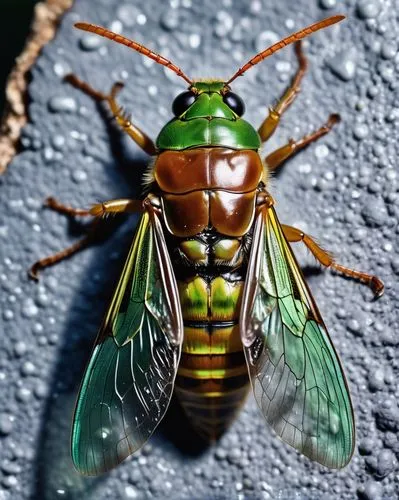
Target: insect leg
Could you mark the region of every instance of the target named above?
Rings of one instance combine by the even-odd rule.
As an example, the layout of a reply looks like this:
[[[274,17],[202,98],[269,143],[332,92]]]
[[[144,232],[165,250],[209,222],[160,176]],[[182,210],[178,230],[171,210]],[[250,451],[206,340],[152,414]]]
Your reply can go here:
[[[56,264],[61,261],[68,258],[82,250],[95,240],[97,230],[100,220],[94,220],[91,225],[87,235],[75,243],[68,247],[54,254],[39,260],[32,265],[28,272],[29,276],[36,281],[38,281],[39,277],[38,275],[39,271],[46,268]]]
[[[119,82],[114,84],[109,94],[102,93],[96,90],[73,74],[70,74],[65,77],[65,80],[75,87],[81,90],[98,102],[106,101],[107,102],[118,124],[136,143],[140,147],[149,155],[156,155],[156,148],[154,143],[151,138],[132,122],[126,114],[121,106],[119,106],[116,100],[117,95],[122,89],[124,85]]]
[[[303,54],[301,41],[298,41],[294,47],[297,58],[298,59],[299,67],[296,74],[293,79],[290,86],[280,99],[275,107],[270,108],[269,114],[258,129],[258,132],[263,143],[268,140],[275,131],[280,121],[282,115],[295,99],[300,90],[300,85],[303,77],[307,69],[307,60]]]
[[[53,197],[48,197],[45,201],[44,205],[49,208],[55,211],[64,215],[71,216],[90,216],[91,214],[89,210],[83,209],[79,209],[68,206],[63,204],[59,202]]]
[[[101,217],[107,214],[114,213],[128,212],[129,213],[138,213],[144,211],[143,202],[139,200],[127,199],[114,199],[116,200],[111,200],[98,204],[92,206],[89,213],[94,216]]]
[[[65,249],[45,258],[41,259],[33,264],[28,273],[31,278],[37,281],[39,271],[55,264],[74,255],[99,239],[101,235],[100,227],[101,223],[101,217],[108,213],[132,212],[143,212],[142,201],[127,199],[121,199],[108,201],[101,204],[96,204],[89,210],[77,209],[61,204],[53,198],[48,198],[45,205],[58,212],[70,216],[94,216],[95,218],[90,224],[87,235],[80,240]]]
[[[269,170],[271,171],[276,169],[289,158],[311,143],[316,141],[321,137],[329,133],[334,125],[340,121],[340,118],[338,114],[331,114],[327,122],[321,127],[314,132],[296,141],[292,139],[285,145],[279,148],[265,157],[265,162]]]
[[[289,242],[303,242],[319,263],[328,268],[334,269],[345,276],[352,278],[368,285],[374,293],[376,297],[382,296],[384,289],[384,284],[378,277],[362,272],[351,269],[341,265],[336,262],[332,254],[322,248],[315,242],[313,238],[306,234],[301,230],[291,226],[282,225],[282,229],[285,236]]]

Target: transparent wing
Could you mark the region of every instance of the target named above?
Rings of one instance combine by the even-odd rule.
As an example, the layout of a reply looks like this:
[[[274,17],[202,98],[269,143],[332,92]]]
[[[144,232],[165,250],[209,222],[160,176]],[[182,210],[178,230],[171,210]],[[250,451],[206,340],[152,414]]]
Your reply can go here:
[[[158,217],[145,213],[142,217],[118,285],[98,336],[80,389],[74,417],[72,433],[72,457],[76,468],[83,474],[94,475],[102,473],[114,467],[143,445],[161,420],[169,404],[179,359],[183,330],[178,292]]]
[[[273,208],[265,208],[258,217],[255,227],[241,314],[241,332],[250,376],[256,400],[266,420],[283,440],[311,459],[331,468],[341,468],[348,463],[353,453],[355,437],[353,412],[348,388],[339,359],[291,249],[284,236]]]

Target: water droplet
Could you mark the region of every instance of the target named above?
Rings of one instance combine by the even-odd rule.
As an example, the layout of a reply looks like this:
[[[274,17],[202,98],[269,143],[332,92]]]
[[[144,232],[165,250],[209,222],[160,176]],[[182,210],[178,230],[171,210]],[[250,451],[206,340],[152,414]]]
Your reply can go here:
[[[237,492],[239,492],[243,490],[243,483],[239,482],[236,482],[235,487]]]
[[[366,223],[373,227],[380,227],[384,226],[388,218],[388,213],[384,201],[379,197],[370,197],[365,204],[363,208],[361,213]]]
[[[87,174],[85,171],[78,169],[79,170],[74,170],[71,175],[74,182],[79,183],[83,182],[87,180]]]
[[[251,2],[250,8],[250,12],[254,14],[258,14],[262,11],[263,7],[261,1],[259,0],[255,0]]]
[[[288,61],[277,61],[275,65],[277,71],[280,72],[289,72],[291,68],[291,63]]]
[[[372,366],[368,379],[368,386],[370,391],[373,392],[379,391],[383,389],[384,388],[385,380],[384,382],[385,375],[384,371],[381,369],[376,369]]]
[[[302,174],[308,174],[312,171],[312,167],[311,164],[307,163],[305,164],[300,164],[298,167],[298,171]]]
[[[24,376],[29,376],[35,373],[36,372],[36,368],[34,364],[32,362],[28,361],[24,362],[21,368],[21,374]]]
[[[328,63],[329,66],[333,73],[344,81],[349,81],[355,76],[356,70],[357,61],[357,57],[354,51],[346,50],[340,52],[333,57]]]
[[[22,307],[22,313],[26,318],[30,318],[37,315],[39,311],[32,298],[27,298]]]
[[[378,64],[377,68],[378,72],[382,79],[385,83],[388,83],[393,81],[395,77],[395,71],[394,67],[392,63],[387,61],[382,61]]]
[[[58,77],[62,78],[66,75],[71,72],[71,68],[70,67],[67,63],[63,62],[58,62],[54,64],[53,68],[54,72]]]
[[[382,497],[382,487],[381,483],[376,482],[372,480],[369,480],[366,484],[362,485],[358,488],[359,497],[360,497],[364,500],[380,500]],[[373,443],[373,444],[375,448],[375,443]]]
[[[38,380],[34,389],[34,393],[37,399],[41,400],[42,399],[46,398],[48,394],[48,387],[44,381]]]
[[[219,460],[225,460],[227,456],[227,450],[224,448],[220,446],[216,449],[215,453],[215,457]]]
[[[194,33],[189,36],[189,45],[194,49],[199,47],[201,43],[201,37],[199,34],[195,33]]]
[[[217,37],[222,38],[226,36],[230,32],[234,25],[234,21],[232,17],[228,12],[224,11],[219,11],[216,15],[214,22],[214,32]]]
[[[120,34],[122,33],[123,29],[123,25],[121,21],[119,20],[115,20],[111,22],[109,26],[109,29],[115,33]]]
[[[293,30],[295,25],[295,21],[293,19],[289,18],[287,19],[286,19],[285,23],[286,27],[290,30]]]
[[[379,0],[359,0],[357,4],[357,12],[360,18],[365,19],[369,19],[377,17],[381,9],[381,4]]]
[[[15,420],[14,416],[7,413],[3,413],[1,414],[0,415],[0,434],[5,436],[6,435],[10,434],[13,428],[13,424]]]
[[[392,40],[391,41],[383,43],[381,47],[381,56],[385,59],[390,59],[394,58],[398,50],[396,41]]]
[[[320,160],[325,158],[327,157],[329,153],[329,149],[327,145],[323,144],[319,144],[319,145],[315,147],[315,154],[316,158]]]
[[[18,482],[17,478],[13,475],[10,475],[3,478],[2,481],[3,486],[8,489],[14,488],[17,486]]]
[[[1,467],[2,471],[7,475],[12,474],[20,474],[21,472],[21,467],[17,462],[13,461],[6,460],[2,462]]]
[[[45,163],[49,163],[54,159],[55,153],[53,149],[49,147],[45,147],[43,151],[43,158],[45,162]]]
[[[4,320],[9,321],[13,319],[14,318],[14,314],[12,310],[8,309],[6,309],[5,311],[4,309],[3,316]]]
[[[161,20],[161,25],[168,31],[172,31],[179,27],[180,22],[179,11],[175,9],[169,9],[163,14]]]
[[[52,144],[55,150],[61,151],[64,149],[66,142],[65,137],[61,135],[54,135],[56,136],[52,137]]]
[[[150,85],[148,88],[148,92],[150,96],[156,96],[158,92],[158,89],[156,85]]]
[[[125,26],[129,28],[134,27],[136,20],[140,14],[139,9],[133,5],[124,3],[117,8],[117,14],[118,19],[122,21]]]
[[[99,49],[103,44],[103,40],[100,36],[96,35],[86,35],[80,38],[79,44],[82,49],[86,51],[95,51]]]
[[[126,498],[137,498],[138,496],[136,489],[132,486],[129,485],[125,487],[125,490]]]
[[[138,25],[142,25],[146,24],[147,21],[147,17],[142,13],[141,13],[137,16],[136,20]]]
[[[30,389],[26,387],[20,387],[16,392],[16,397],[19,401],[24,403],[30,400],[32,393]]]
[[[14,348],[14,352],[17,357],[21,357],[26,353],[28,348],[27,347],[26,343],[22,341],[19,341],[15,344]]]
[[[33,328],[33,332],[36,334],[38,334],[42,333],[44,329],[42,324],[40,323],[35,323],[34,327]]]
[[[87,139],[87,134],[83,133],[80,132],[76,130],[72,130],[71,132],[70,130],[70,136],[74,139],[78,141],[85,142]]]
[[[102,440],[106,440],[112,433],[111,430],[105,427],[101,427],[94,433],[95,437],[96,437]]]
[[[358,140],[361,140],[368,136],[369,130],[366,124],[362,123],[359,123],[354,127],[353,132],[354,137]]]
[[[362,332],[362,327],[359,322],[358,320],[352,318],[348,320],[347,325],[348,329],[353,333],[360,336],[360,335],[364,334]]]
[[[319,4],[321,8],[326,9],[330,9],[335,7],[337,2],[335,1],[337,0],[319,0]]]
[[[54,96],[49,100],[48,105],[49,110],[54,113],[62,112],[71,113],[75,113],[77,110],[77,104],[74,98],[66,96]]]

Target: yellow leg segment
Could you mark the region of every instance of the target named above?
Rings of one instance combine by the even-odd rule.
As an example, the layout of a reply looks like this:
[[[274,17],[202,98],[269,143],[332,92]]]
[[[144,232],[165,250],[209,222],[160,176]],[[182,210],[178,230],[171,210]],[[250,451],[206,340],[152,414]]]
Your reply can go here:
[[[118,104],[116,100],[117,95],[122,89],[124,85],[119,82],[114,84],[109,94],[102,93],[96,90],[73,74],[71,74],[66,76],[65,80],[75,87],[79,89],[99,102],[103,101],[107,102],[118,124],[136,143],[140,147],[149,155],[155,155],[157,151],[154,143],[151,138],[132,122],[129,117],[125,114],[122,108]]]

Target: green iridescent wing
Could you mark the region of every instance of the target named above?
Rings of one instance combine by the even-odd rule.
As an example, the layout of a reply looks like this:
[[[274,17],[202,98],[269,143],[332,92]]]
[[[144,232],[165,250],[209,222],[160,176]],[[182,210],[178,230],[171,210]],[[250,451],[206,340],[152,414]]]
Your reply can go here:
[[[100,331],[81,386],[74,417],[72,433],[72,459],[77,470],[86,475],[100,474],[114,467],[144,444],[161,420],[169,404],[180,355],[183,327],[178,293],[161,226],[157,217],[145,213],[142,217],[118,285]]]
[[[265,418],[280,438],[314,461],[331,468],[342,468],[350,461],[354,448],[354,417],[348,388],[339,359],[291,249],[284,236],[279,222],[273,208],[265,208],[258,216],[255,227],[241,314],[241,333],[250,376],[256,400]]]

